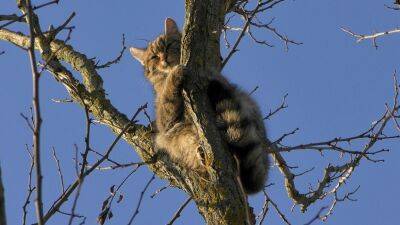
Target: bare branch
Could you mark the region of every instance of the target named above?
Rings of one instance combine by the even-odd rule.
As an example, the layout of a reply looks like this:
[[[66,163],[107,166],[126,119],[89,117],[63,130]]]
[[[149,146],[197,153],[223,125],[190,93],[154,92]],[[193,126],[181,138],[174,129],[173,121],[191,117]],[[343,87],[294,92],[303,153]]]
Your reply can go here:
[[[33,125],[27,116],[26,116],[22,113],[20,113],[20,115],[26,122],[31,131],[34,132],[34,123]]]
[[[84,183],[84,173],[86,168],[88,155],[91,148],[90,147],[90,138],[91,124],[91,120],[89,114],[89,110],[86,104],[81,96],[78,97],[80,97],[83,104],[84,111],[86,123],[86,132],[84,142],[85,140],[85,150],[83,154],[82,155],[82,163],[78,179],[79,181],[78,189],[77,189],[71,210],[71,215],[69,220],[68,225],[71,225],[73,221],[75,213],[75,209],[77,205],[78,198],[79,198],[83,183]]]
[[[282,110],[288,107],[287,103],[286,102],[286,98],[287,100],[288,93],[286,93],[283,98],[281,105],[274,110],[272,111],[270,110],[269,114],[262,119],[265,120],[269,120],[272,116],[276,114]]]
[[[256,218],[257,221],[258,219],[258,225],[262,225],[269,211],[269,208],[270,200],[266,194],[267,193],[265,189],[275,184],[272,183],[267,185],[264,188],[263,193],[265,193],[264,196],[264,204],[261,211]]]
[[[24,13],[20,16],[18,16],[14,14],[12,15],[0,15],[0,21],[7,20],[9,20],[10,21],[0,26],[0,30],[16,22],[24,22],[28,21],[24,18],[27,14],[28,13]],[[31,7],[33,12],[34,11],[44,7],[48,6],[52,4],[58,4],[59,0],[53,0],[36,6]]]
[[[135,167],[145,165],[151,164],[153,162],[146,163],[148,162],[132,162],[130,163],[126,163],[122,164],[118,163],[118,165],[106,166],[102,166],[104,167],[99,166],[95,169],[99,170],[113,170],[123,168]],[[85,166],[88,168],[89,168],[93,167],[90,165]]]
[[[291,224],[286,217],[281,211],[278,206],[269,196],[265,190],[263,190],[264,195],[268,200],[274,208],[280,217],[287,225],[291,225]]]
[[[75,16],[76,14],[74,11],[67,19],[63,24],[56,28],[55,29],[51,27],[50,31],[48,32],[51,39],[54,39],[57,35],[60,32],[65,29]]]
[[[308,222],[303,225],[310,225],[320,218],[321,217],[321,213],[328,207],[321,207],[320,209],[314,217]]]
[[[280,33],[277,29],[271,26],[271,24],[273,20],[272,19],[269,23],[253,22],[251,22],[251,25],[260,28],[264,28],[270,31],[276,36],[283,42],[285,47],[285,51],[288,51],[289,49],[289,44],[299,45],[303,44],[302,42],[298,42],[290,39],[285,35]],[[255,40],[254,37],[253,39]]]
[[[188,204],[192,199],[190,196],[189,198],[187,198],[183,204],[182,204],[174,215],[172,219],[167,223],[167,225],[171,225],[179,218],[181,213],[183,210]]]
[[[56,154],[56,151],[54,147],[52,147],[52,149],[53,157],[56,163],[57,169],[59,175],[61,187],[62,189],[62,193],[66,192],[65,191],[64,179],[63,174],[61,170],[60,162]]]
[[[30,162],[31,162],[29,171],[28,176],[28,187],[27,194],[28,192],[26,199],[22,208],[23,209],[22,224],[22,225],[26,225],[27,209],[28,204],[29,206],[31,196],[33,192],[35,189],[36,188],[32,186],[32,174],[34,166],[34,159],[32,154],[30,151],[28,146],[26,144],[26,150],[30,158]]]
[[[398,114],[400,109],[399,102],[399,89],[400,87],[397,78],[397,71],[394,71],[393,77],[394,85],[395,95],[393,99],[393,109],[395,109],[394,111],[390,110],[390,107],[387,103],[386,106],[386,110],[391,113],[391,117],[393,120],[395,128],[400,132],[400,123],[398,120],[400,117],[400,116],[396,116],[396,112]]]
[[[171,184],[169,184],[167,185],[162,187],[156,190],[150,197],[150,198],[154,198],[155,197],[160,193],[170,187],[171,187]]]
[[[119,63],[120,59],[121,60],[124,53],[127,47],[126,48],[125,41],[125,34],[123,34],[122,37],[122,49],[119,54],[114,60],[107,62],[106,63],[102,65],[97,65],[96,63],[96,68],[99,69],[110,67],[111,65]]]
[[[339,28],[346,33],[347,33],[356,38],[356,42],[358,43],[368,39],[372,40],[373,46],[376,48],[378,48],[378,46],[376,42],[377,38],[393,34],[398,33],[400,32],[400,28],[396,28],[391,30],[382,32],[378,32],[371,34],[358,34],[354,32],[349,29],[343,27]]]
[[[334,193],[334,199],[330,207],[329,208],[328,212],[324,215],[323,216],[319,216],[319,219],[323,220],[321,221],[326,221],[331,214],[332,216],[334,208],[338,204],[336,203],[342,202],[346,200],[352,201],[356,201],[356,199],[352,199],[351,196],[353,195],[359,190],[360,186],[358,186],[355,190],[344,195],[344,197],[340,198],[339,199],[337,191],[335,192]]]
[[[267,195],[264,194],[264,204],[262,208],[262,210],[258,216],[257,215],[256,219],[259,219],[258,225],[262,225],[265,219],[267,214],[269,211],[269,206],[270,200]],[[266,192],[265,189],[264,192]]]
[[[363,158],[373,162],[379,162],[383,160],[370,159],[370,155],[388,151],[386,149],[375,151],[370,151],[378,141],[400,138],[397,135],[389,136],[383,134],[389,120],[391,119],[393,114],[399,111],[397,102],[398,91],[397,84],[395,84],[395,102],[393,106],[387,109],[380,119],[374,122],[370,128],[358,135],[346,138],[336,138],[326,142],[320,142],[296,146],[292,149],[312,149],[321,151],[325,149],[337,151],[341,153],[346,153],[353,156],[349,162],[338,166],[328,165],[325,169],[322,179],[318,183],[317,187],[308,193],[302,194],[296,189],[294,181],[296,177],[291,171],[283,157],[279,153],[280,149],[277,147],[277,151],[272,153],[272,154],[279,169],[284,176],[285,180],[285,186],[289,197],[293,200],[296,205],[301,205],[301,210],[304,211],[308,208],[308,206],[318,200],[324,199],[327,195],[337,195],[338,190],[341,188],[350,177]],[[352,151],[344,149],[337,144],[340,143],[348,143],[355,140],[362,140],[367,141],[361,151]],[[337,183],[329,190],[325,190],[337,181]]]
[[[251,21],[257,12],[257,11],[262,5],[260,1],[248,18],[246,15],[246,22],[242,29],[242,30],[234,44],[231,51],[229,52],[227,56],[222,63],[221,68],[222,69],[226,64],[235,52],[238,51],[237,48],[240,42],[244,36],[251,22]]]
[[[225,24],[223,29],[224,39],[227,47],[230,47],[227,36],[227,30],[237,31],[241,31],[236,41],[234,46],[228,54],[228,55],[224,62],[228,62],[227,61],[237,50],[237,45],[242,39],[246,33],[255,43],[270,47],[275,47],[268,42],[264,40],[260,40],[253,34],[252,28],[263,28],[271,32],[279,39],[284,43],[285,49],[287,51],[289,47],[289,44],[293,44],[298,45],[303,44],[290,39],[286,35],[282,34],[275,28],[271,26],[271,25],[274,20],[274,17],[270,22],[266,23],[261,22],[258,16],[264,11],[271,9],[276,5],[285,1],[283,0],[260,0],[254,9],[245,9],[249,1],[237,1],[237,4],[232,9],[232,11],[241,16],[245,22],[243,28],[236,27],[232,27],[228,25],[230,20],[233,16],[229,18]],[[255,19],[258,22],[254,22]]]
[[[279,138],[275,141],[274,140],[273,144],[280,144],[286,137],[296,134],[297,131],[299,131],[299,128],[296,128],[291,131],[287,133],[285,133]],[[278,151],[280,152],[285,151],[285,149],[279,148],[281,149],[277,149],[273,150],[276,152]]]
[[[134,212],[134,213],[130,219],[128,223],[128,225],[131,225],[136,216],[138,215],[140,206],[141,206],[142,200],[145,193],[148,188],[153,180],[155,179],[155,174],[152,175],[152,176],[146,184],[140,195],[136,208]]]
[[[143,109],[147,107],[147,103],[139,108],[133,116],[128,124],[124,127],[120,133],[109,147],[103,157],[99,160],[90,168],[86,170],[83,174],[81,179],[78,176],[78,178],[74,183],[69,186],[65,192],[53,205],[45,215],[44,217],[44,221],[46,221],[50,219],[52,215],[58,211],[61,205],[63,205],[68,199],[68,198],[74,191],[78,186],[81,180],[93,172],[97,166],[98,166],[106,160],[113,150],[115,146],[124,134],[132,125],[132,123]]]
[[[102,210],[97,219],[97,220],[100,225],[104,224],[107,219],[112,212],[111,211],[112,204],[115,197],[120,189],[131,176],[133,174],[144,164],[137,164],[137,165],[122,181],[115,190],[114,186],[115,188],[114,184],[110,189],[110,196],[106,198],[107,199],[103,201]],[[120,196],[116,203],[119,203],[122,199],[122,195],[118,195]]]
[[[30,35],[30,46],[28,51],[30,57],[31,67],[33,79],[33,105],[35,120],[35,124],[33,132],[33,144],[34,160],[36,176],[36,199],[35,201],[37,218],[38,220],[38,225],[44,225],[43,216],[43,211],[42,188],[42,178],[40,154],[40,133],[42,120],[40,112],[39,87],[39,74],[37,68],[36,58],[34,50],[35,50],[35,37],[36,35],[33,22],[33,12],[30,0],[26,0],[27,21],[29,25]]]
[[[71,99],[57,99],[53,98],[50,100],[56,103],[73,103],[73,100]]]
[[[15,14],[10,14],[12,15],[0,15],[0,21],[9,21],[22,22],[26,22],[25,18],[22,17]]]
[[[83,222],[84,221],[86,220],[86,217],[82,215],[77,214],[73,214],[66,212],[64,212],[60,210],[58,210],[58,214],[59,213],[63,215],[70,216],[78,218],[82,218]]]

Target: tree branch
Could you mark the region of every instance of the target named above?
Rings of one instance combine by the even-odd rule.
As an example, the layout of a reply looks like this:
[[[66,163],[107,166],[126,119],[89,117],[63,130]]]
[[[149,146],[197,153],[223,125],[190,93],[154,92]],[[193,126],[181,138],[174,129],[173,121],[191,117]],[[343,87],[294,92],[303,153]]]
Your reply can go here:
[[[41,125],[42,121],[40,109],[39,86],[39,81],[40,75],[38,72],[35,53],[35,47],[34,45],[37,31],[35,31],[35,26],[37,26],[36,29],[40,29],[37,24],[35,24],[33,12],[30,0],[26,0],[25,6],[20,6],[27,15],[27,21],[29,26],[30,34],[30,44],[28,50],[30,58],[31,66],[33,81],[33,101],[34,119],[33,142],[34,163],[35,167],[36,177],[36,197],[35,204],[37,220],[39,225],[44,225],[43,216],[43,211],[42,188],[42,180],[43,178],[41,168],[40,140],[41,134]]]
[[[192,197],[190,197],[185,200],[185,201],[179,208],[176,212],[173,217],[167,224],[168,225],[172,225],[180,216],[183,210],[188,204],[192,199],[190,198]]]
[[[287,163],[280,153],[280,151],[274,152],[272,154],[279,169],[283,175],[285,180],[285,187],[289,196],[296,205],[300,205],[303,212],[313,203],[318,200],[324,199],[327,195],[337,195],[338,190],[341,188],[350,177],[358,166],[363,158],[373,162],[380,162],[381,160],[370,159],[369,155],[375,154],[386,151],[385,150],[381,150],[373,152],[371,150],[379,140],[385,140],[388,136],[384,135],[383,132],[392,116],[394,114],[399,111],[398,102],[398,85],[395,78],[395,100],[393,106],[390,108],[388,107],[383,115],[380,119],[373,123],[372,127],[362,134],[348,138],[336,139],[329,142],[323,142],[296,146],[294,149],[309,149],[316,145],[316,150],[325,148],[320,145],[328,144],[328,148],[334,146],[339,142],[348,142],[360,139],[366,141],[365,145],[360,151],[344,152],[339,147],[335,147],[339,152],[355,155],[351,157],[350,161],[341,165],[334,166],[329,164],[325,169],[323,175],[316,188],[308,193],[300,193],[296,187],[295,183],[295,179],[298,175],[292,173]],[[330,187],[333,187],[329,190],[325,190]],[[394,136],[395,138],[399,138],[398,136]]]
[[[339,28],[346,33],[356,38],[356,42],[358,43],[368,39],[372,40],[373,45],[376,49],[378,46],[376,42],[377,38],[393,34],[398,33],[400,32],[400,28],[398,28],[382,32],[377,32],[370,34],[358,34],[354,32],[349,29],[343,27]]]

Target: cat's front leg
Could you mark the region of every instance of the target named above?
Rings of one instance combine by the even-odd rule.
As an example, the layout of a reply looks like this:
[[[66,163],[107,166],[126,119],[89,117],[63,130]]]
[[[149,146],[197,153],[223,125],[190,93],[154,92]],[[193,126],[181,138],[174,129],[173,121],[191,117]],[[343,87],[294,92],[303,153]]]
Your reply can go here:
[[[184,107],[182,93],[182,87],[184,76],[186,72],[184,66],[177,65],[170,71],[166,79],[163,89],[159,98],[159,104],[157,108],[158,127],[163,131],[167,131],[171,128],[177,123],[183,120]]]
[[[177,65],[172,68],[167,77],[164,85],[163,96],[166,98],[182,98],[182,94],[181,94],[183,82],[185,75],[187,71],[184,65]]]

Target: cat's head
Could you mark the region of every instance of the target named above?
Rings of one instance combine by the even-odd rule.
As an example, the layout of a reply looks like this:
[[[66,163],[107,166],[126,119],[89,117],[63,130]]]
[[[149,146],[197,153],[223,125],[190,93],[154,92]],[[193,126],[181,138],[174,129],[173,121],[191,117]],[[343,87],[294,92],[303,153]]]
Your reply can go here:
[[[181,35],[177,26],[176,22],[170,18],[165,19],[165,29],[164,34],[157,37],[154,41],[150,42],[146,48],[141,48],[131,47],[130,51],[133,57],[139,61],[145,68],[145,74],[148,79],[153,83],[162,80],[166,77],[169,72],[174,66],[179,64],[180,56],[180,45]]]

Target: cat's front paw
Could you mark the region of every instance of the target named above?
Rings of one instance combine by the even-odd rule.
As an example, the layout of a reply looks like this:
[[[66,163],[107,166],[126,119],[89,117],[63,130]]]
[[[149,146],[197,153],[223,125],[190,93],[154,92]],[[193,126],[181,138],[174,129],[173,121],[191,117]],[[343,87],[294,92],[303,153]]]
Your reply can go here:
[[[177,65],[172,69],[172,73],[176,75],[177,76],[185,76],[186,73],[187,75],[188,69],[185,67],[187,66],[181,65]]]

